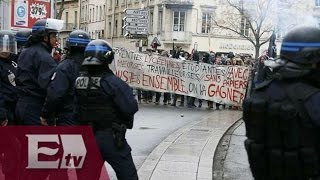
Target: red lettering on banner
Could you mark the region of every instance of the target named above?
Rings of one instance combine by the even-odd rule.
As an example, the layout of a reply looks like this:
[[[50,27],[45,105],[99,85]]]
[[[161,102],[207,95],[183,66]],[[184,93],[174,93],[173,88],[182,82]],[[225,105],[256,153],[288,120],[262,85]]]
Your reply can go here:
[[[180,92],[185,93],[186,93],[184,83],[185,81],[181,79],[178,79],[174,77],[168,77],[168,85],[171,90]]]
[[[142,85],[145,86],[149,86],[150,84],[150,82],[151,76],[144,74],[142,76]]]
[[[218,85],[214,84],[210,84],[208,88],[208,96],[211,97],[218,97],[232,101],[238,103],[238,104],[242,102],[244,98],[244,94],[237,90],[232,88]]]
[[[224,80],[223,82],[223,86],[227,86],[232,87],[238,89],[246,89],[247,85],[247,81],[239,80],[234,80],[228,79],[230,80]]]
[[[144,74],[142,76],[142,85],[144,86],[156,88],[158,89],[167,90],[166,86],[167,80],[167,78],[159,75],[153,76],[151,76]]]
[[[160,89],[165,90],[167,90],[167,78],[162,76],[161,78],[161,82]]]
[[[243,67],[232,67],[228,69],[228,77],[233,79],[237,79],[235,78],[240,79],[247,80],[248,78],[248,69],[244,69]]]
[[[136,76],[133,72],[123,71],[118,71],[120,70],[116,71],[116,75],[124,81],[128,83],[135,83],[140,84],[140,80],[137,75]]]

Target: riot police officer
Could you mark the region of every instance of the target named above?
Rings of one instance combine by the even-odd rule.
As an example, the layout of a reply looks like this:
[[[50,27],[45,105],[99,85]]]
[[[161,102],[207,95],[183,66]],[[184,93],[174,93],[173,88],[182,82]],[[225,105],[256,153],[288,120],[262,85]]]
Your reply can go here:
[[[293,30],[286,34],[283,40],[280,53],[280,58],[267,65],[273,68],[272,79],[266,80],[257,86],[250,97],[246,99],[243,104],[243,117],[245,122],[247,139],[245,145],[252,173],[255,179],[316,179],[320,177],[320,133],[320,115],[319,117],[320,105],[319,73],[320,53],[320,29],[313,27],[300,27]]]
[[[31,35],[31,30],[27,29],[22,29],[18,31],[15,36],[16,38],[17,44],[18,54],[20,54],[22,50],[26,45],[27,47],[28,40]]]
[[[17,42],[17,54],[13,54],[11,55],[11,59],[15,62],[17,62],[17,60],[22,50],[26,45],[27,47],[28,41],[28,39],[31,35],[31,30],[27,29],[21,29],[16,33],[15,37]]]
[[[86,46],[90,41],[89,34],[81,30],[76,30],[71,33],[66,41],[66,45],[69,51],[66,57],[63,61],[59,63],[52,78],[47,90],[47,95],[46,100],[42,109],[41,115],[42,121],[46,124],[48,120],[53,120],[55,115],[57,118],[56,125],[72,125],[76,124],[78,120],[77,117],[77,108],[75,100],[75,88],[74,84],[76,79],[79,75],[80,68],[82,63],[84,59],[84,51]],[[53,124],[55,122],[50,122]]]
[[[134,114],[138,111],[138,107],[137,102],[133,95],[132,89],[123,81],[119,78],[110,70],[108,66],[114,59],[114,53],[110,45],[105,40],[92,40],[87,46],[85,50],[85,59],[82,65],[87,67],[87,71],[81,72],[76,81],[76,87],[80,105],[80,117],[81,121],[89,121],[94,131],[97,143],[103,158],[106,161],[113,167],[119,180],[125,180],[138,179],[136,170],[131,153],[131,149],[125,138],[126,129],[131,129],[133,125]]]
[[[43,19],[36,21],[32,27],[32,34],[29,40],[29,45],[24,49],[22,51],[18,59],[17,82],[17,86],[19,89],[19,98],[16,109],[16,114],[18,119],[22,120],[25,125],[40,125],[40,113],[46,96],[46,92],[48,84],[57,65],[52,56],[51,57],[52,48],[56,45],[58,32],[63,27],[63,21],[54,19]]]
[[[15,56],[17,53],[17,46],[15,37],[13,33],[7,30],[2,30],[0,33],[0,90],[0,121],[1,125],[7,125],[8,122],[10,125],[19,124],[15,120],[15,108],[17,100],[17,92],[15,80],[17,64],[11,59],[13,53]]]

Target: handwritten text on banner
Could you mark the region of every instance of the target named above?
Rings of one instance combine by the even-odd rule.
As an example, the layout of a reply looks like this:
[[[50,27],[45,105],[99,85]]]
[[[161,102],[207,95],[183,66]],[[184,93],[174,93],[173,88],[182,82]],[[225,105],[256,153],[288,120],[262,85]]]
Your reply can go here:
[[[197,63],[193,61],[183,61],[176,59],[155,55],[151,55],[129,51],[125,49],[119,48],[114,50],[116,54],[115,63],[116,75],[133,87],[160,92],[168,92],[195,97],[224,104],[235,105],[240,105],[244,98],[248,82],[249,68],[242,66],[236,66],[214,65],[203,63]]]

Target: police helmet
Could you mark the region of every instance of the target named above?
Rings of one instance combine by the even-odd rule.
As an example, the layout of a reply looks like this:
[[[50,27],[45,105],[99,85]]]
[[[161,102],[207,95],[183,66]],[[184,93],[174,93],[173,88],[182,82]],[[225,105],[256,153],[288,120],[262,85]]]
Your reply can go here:
[[[27,29],[22,29],[20,30],[16,33],[16,34],[17,46],[19,48],[24,47],[28,41],[28,39],[31,35],[31,30]]]
[[[0,33],[0,52],[7,52],[13,54],[17,54],[17,45],[15,36],[11,31],[5,30],[1,30]]]
[[[47,36],[51,33],[57,33],[62,29],[63,25],[63,21],[62,20],[47,18],[49,19],[42,19],[38,20],[33,24],[32,29],[32,37],[43,37]]]
[[[300,27],[294,29],[288,33],[287,33],[283,39],[282,45],[281,47],[280,56],[281,58],[297,64],[306,65],[311,65],[320,61],[320,29],[315,27]]]
[[[91,41],[88,45],[87,45],[84,53],[85,59],[82,65],[98,65],[111,64],[114,58],[114,53],[111,46],[107,41],[99,39]]]
[[[67,40],[66,39],[66,44],[67,48],[69,48],[73,46],[74,47],[81,47],[85,48],[88,44],[90,42],[90,38],[89,34],[84,31],[80,30],[75,30],[71,32]]]

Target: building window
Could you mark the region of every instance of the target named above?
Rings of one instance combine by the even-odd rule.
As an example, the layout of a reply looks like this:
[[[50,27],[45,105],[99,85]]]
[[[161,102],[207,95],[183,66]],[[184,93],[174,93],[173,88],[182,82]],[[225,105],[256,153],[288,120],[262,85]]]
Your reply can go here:
[[[67,26],[69,22],[69,13],[67,11],[65,14],[65,22]]]
[[[173,31],[184,31],[185,29],[185,12],[183,11],[176,11],[174,12],[173,23]]]
[[[97,5],[96,8],[96,21],[99,21],[99,9]]]
[[[161,11],[159,11],[158,18],[158,29],[160,33],[162,31],[163,17],[163,12]]]
[[[101,38],[104,39],[105,38],[104,35],[104,30],[101,30]]]
[[[102,6],[100,6],[100,18],[98,19],[103,20],[103,15]]]
[[[119,6],[119,0],[115,0],[116,2],[115,1],[115,6]]]
[[[249,36],[249,22],[247,18],[243,17],[241,19],[240,30],[242,35],[245,36]]]
[[[92,18],[92,13],[91,15],[92,11],[90,7],[89,12],[89,21],[90,23],[92,21],[91,16]]]
[[[106,13],[106,9],[104,4],[103,9],[103,13],[102,17],[103,15],[103,21],[105,19]]]
[[[85,14],[84,17],[86,23],[87,21],[88,9],[86,4],[85,9]]]
[[[109,20],[108,33],[109,31],[108,36],[110,39],[111,37],[111,32],[112,34],[111,30],[112,26],[111,24],[111,20]]]
[[[315,5],[316,7],[320,7],[320,0],[315,0]]]
[[[203,13],[202,18],[202,33],[210,33],[211,25],[212,17],[211,13]]]
[[[150,12],[149,26],[149,29],[150,33],[153,33],[153,19],[154,17],[153,12]]]
[[[95,20],[95,8],[93,8],[92,18],[92,22],[96,21]]]
[[[81,15],[80,20],[81,18],[81,23],[86,20],[84,19],[85,17],[84,13],[85,14],[84,10],[85,10],[84,6],[83,5],[81,8],[81,10],[80,17]]]
[[[74,13],[74,19],[75,17],[74,22],[74,28],[77,28],[78,26],[78,13],[76,10]]]
[[[117,37],[118,32],[117,34],[118,26],[118,20],[115,20],[114,31],[113,35],[115,36],[113,37]]]

